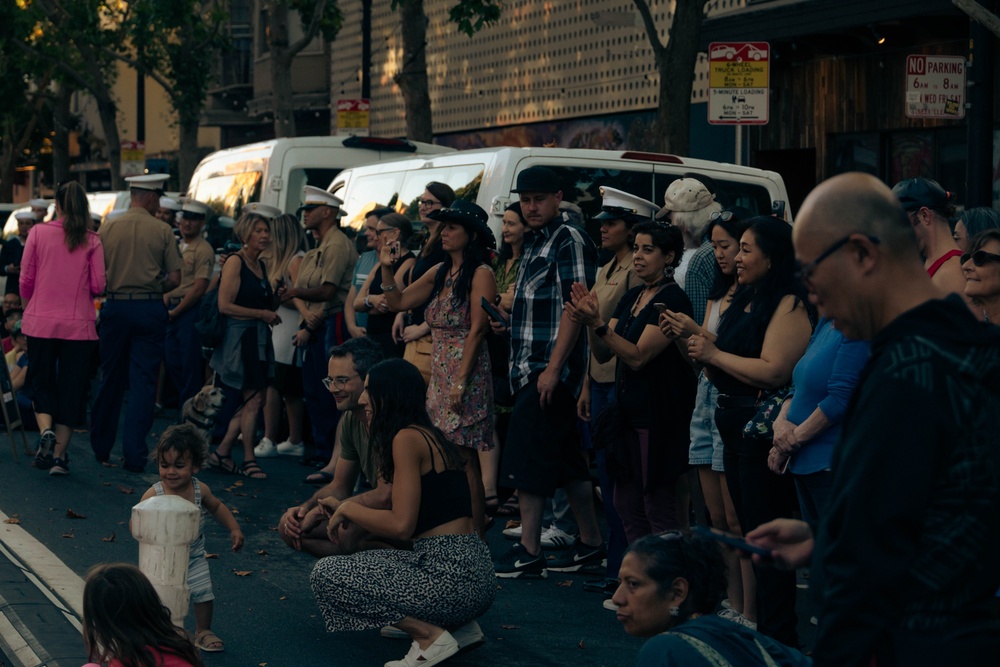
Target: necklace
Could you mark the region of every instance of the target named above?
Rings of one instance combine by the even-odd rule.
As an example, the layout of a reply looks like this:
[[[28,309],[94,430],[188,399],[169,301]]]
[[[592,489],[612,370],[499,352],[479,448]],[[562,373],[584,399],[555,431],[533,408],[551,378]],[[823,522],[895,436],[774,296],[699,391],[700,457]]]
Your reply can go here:
[[[449,271],[448,275],[445,281],[445,288],[451,288],[453,284],[454,280],[453,280],[461,270],[461,265],[453,271]]]

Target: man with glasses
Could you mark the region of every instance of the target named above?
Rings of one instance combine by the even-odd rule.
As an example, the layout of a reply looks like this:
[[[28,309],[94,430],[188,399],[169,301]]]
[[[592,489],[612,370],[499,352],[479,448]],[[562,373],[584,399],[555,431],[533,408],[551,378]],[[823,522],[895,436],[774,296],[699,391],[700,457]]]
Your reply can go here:
[[[125,419],[122,445],[125,469],[135,473],[144,471],[148,458],[146,438],[152,425],[158,371],[163,358],[168,315],[163,295],[179,285],[183,261],[171,229],[152,215],[158,210],[167,174],[151,174],[126,178],[130,187],[131,207],[120,216],[103,224],[99,230],[104,252],[107,279],[106,298],[100,316],[101,383],[92,408],[91,446],[98,461],[107,464],[116,439],[124,394],[127,386],[130,393]]]
[[[354,338],[331,350],[328,366],[328,376],[323,379],[323,384],[332,396],[341,415],[337,431],[335,448],[339,452],[321,472],[329,482],[302,505],[288,509],[279,522],[279,534],[288,546],[321,557],[331,555],[352,553],[362,547],[363,533],[342,526],[334,536],[327,535],[327,520],[335,511],[340,502],[348,497],[369,507],[388,507],[391,500],[391,485],[380,479],[374,450],[370,445],[364,408],[358,404],[368,371],[383,358],[380,345],[366,338]],[[353,496],[360,473],[373,490]]]
[[[305,254],[294,286],[278,289],[282,302],[292,302],[302,315],[300,330],[295,334],[294,345],[304,349],[302,368],[304,398],[311,422],[315,451],[313,459],[323,466],[332,454],[334,432],[337,426],[338,414],[333,408],[329,392],[324,390],[321,381],[326,371],[327,349],[349,338],[344,318],[344,303],[352,283],[352,271],[358,257],[354,243],[339,229],[342,201],[327,191],[313,186],[305,186],[303,205],[299,208],[305,228],[318,240],[318,246]],[[302,446],[288,445],[278,453],[303,456]]]
[[[952,234],[952,221],[957,219],[952,203],[956,194],[945,190],[934,180],[919,177],[901,181],[894,186],[893,191],[905,210],[916,235],[920,250],[925,260],[925,268],[933,283],[945,293],[964,294],[965,282],[959,259],[961,252]]]
[[[775,520],[746,534],[750,542],[769,549],[779,565],[798,568],[812,560],[810,588],[822,591],[813,658],[817,666],[981,664],[1000,654],[1000,625],[994,596],[1000,583],[1000,435],[995,422],[1000,410],[1000,334],[996,328],[976,321],[958,295],[943,296],[926,272],[911,219],[887,187],[871,175],[854,173],[836,176],[817,187],[805,200],[792,234],[812,303],[848,337],[871,341],[871,355],[849,407],[832,463],[833,481],[826,513],[817,527],[789,519]]]
[[[377,205],[366,214],[364,232],[367,250],[359,256],[354,268],[353,282],[347,298],[344,304],[345,320],[348,331],[352,339],[366,335],[367,313],[356,311],[353,304],[358,294],[372,270],[378,262],[378,255],[379,237],[377,223],[383,215],[394,212],[392,208]]]

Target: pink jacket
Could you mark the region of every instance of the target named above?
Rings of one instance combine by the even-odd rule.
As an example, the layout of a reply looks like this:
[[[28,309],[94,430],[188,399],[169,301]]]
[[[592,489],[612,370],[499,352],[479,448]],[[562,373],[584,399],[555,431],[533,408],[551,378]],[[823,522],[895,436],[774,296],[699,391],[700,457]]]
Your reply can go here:
[[[105,271],[103,250],[98,234],[88,231],[85,243],[71,253],[65,242],[61,219],[33,226],[29,233],[21,263],[20,288],[21,297],[27,304],[22,323],[22,330],[27,336],[68,340],[97,340],[94,298],[105,290]]]

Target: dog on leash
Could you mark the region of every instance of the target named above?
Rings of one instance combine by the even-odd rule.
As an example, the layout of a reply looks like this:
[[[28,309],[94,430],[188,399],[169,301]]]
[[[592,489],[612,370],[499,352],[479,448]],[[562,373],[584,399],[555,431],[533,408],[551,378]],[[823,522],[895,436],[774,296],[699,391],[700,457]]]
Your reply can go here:
[[[180,417],[181,423],[190,423],[194,425],[208,442],[215,422],[215,416],[222,406],[224,401],[222,389],[207,384],[198,393],[183,404]]]

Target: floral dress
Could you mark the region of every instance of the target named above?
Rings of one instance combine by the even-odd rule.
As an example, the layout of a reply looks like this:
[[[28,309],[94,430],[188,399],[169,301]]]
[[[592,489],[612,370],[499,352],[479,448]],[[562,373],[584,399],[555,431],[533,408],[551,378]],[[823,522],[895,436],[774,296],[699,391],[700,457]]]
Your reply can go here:
[[[432,338],[431,379],[427,395],[427,407],[432,423],[457,445],[486,451],[493,448],[493,425],[494,405],[491,369],[485,340],[479,347],[476,361],[464,391],[460,409],[456,412],[449,397],[452,386],[460,371],[465,342],[472,326],[468,301],[459,304],[450,294],[443,296],[440,292],[429,301],[425,311],[425,321],[430,325]]]

